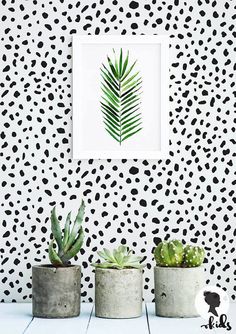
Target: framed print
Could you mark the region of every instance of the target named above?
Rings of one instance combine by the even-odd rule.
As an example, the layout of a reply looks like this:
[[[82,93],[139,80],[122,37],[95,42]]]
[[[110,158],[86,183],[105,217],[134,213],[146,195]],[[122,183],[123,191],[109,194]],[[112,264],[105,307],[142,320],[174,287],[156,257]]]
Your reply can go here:
[[[168,115],[169,111],[168,104],[169,97],[168,90],[168,80],[169,76],[168,59],[169,40],[167,36],[149,36],[145,35],[137,36],[82,36],[74,35],[73,40],[73,159],[132,159],[136,158],[145,159],[162,159],[168,156]]]

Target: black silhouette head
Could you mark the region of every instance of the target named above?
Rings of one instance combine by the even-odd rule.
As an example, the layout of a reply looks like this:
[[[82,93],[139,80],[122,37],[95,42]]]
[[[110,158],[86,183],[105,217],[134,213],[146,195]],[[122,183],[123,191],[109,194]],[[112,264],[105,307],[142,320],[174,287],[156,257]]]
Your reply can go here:
[[[210,313],[210,312],[216,316],[218,316],[218,314],[215,308],[220,306],[220,297],[218,293],[209,291],[204,291],[205,302],[210,306],[209,309],[208,313]]]

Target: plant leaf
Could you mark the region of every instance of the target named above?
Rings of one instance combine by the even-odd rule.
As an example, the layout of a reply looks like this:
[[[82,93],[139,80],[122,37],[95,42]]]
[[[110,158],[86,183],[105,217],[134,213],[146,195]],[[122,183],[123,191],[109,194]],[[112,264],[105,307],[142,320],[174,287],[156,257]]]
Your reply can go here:
[[[117,265],[116,263],[104,262],[102,263],[92,263],[91,265],[94,267],[101,268],[105,268],[103,269],[108,268],[116,268],[117,270]]]
[[[122,82],[122,87],[126,86],[129,82],[133,80],[140,72],[139,71],[137,72],[123,83]]]
[[[122,106],[121,111],[122,113],[125,109],[126,111],[126,108],[130,107],[136,102],[140,100],[140,98],[136,96],[136,98],[135,99],[124,106]]]
[[[121,116],[123,116],[125,114],[138,106],[139,106],[140,103],[137,103],[136,105],[129,107],[131,108],[126,109],[121,112]]]
[[[127,139],[141,130],[143,129],[141,128],[139,128],[139,129],[127,135],[126,137],[122,138],[122,142],[123,141]]]
[[[137,78],[139,79],[133,81],[125,86],[122,86],[122,93],[126,92],[127,90],[136,85],[140,82],[141,78]]]
[[[129,51],[127,51],[127,55],[125,61],[123,65],[121,79],[125,73],[128,63],[129,57]]]
[[[116,108],[119,108],[119,104],[114,101],[105,93],[106,97],[106,98],[102,96],[102,99],[111,107],[109,108],[114,108],[114,109],[118,114],[119,112],[120,111]],[[108,97],[108,101],[107,99]]]
[[[82,246],[84,238],[84,234],[82,226],[79,231],[79,234],[73,245],[69,248],[67,252],[65,252],[63,256],[61,258],[63,262],[67,262],[68,261],[76,255],[80,250]]]
[[[124,131],[122,131],[122,136],[127,133],[128,133],[132,130],[134,129],[141,124],[143,123],[141,122],[139,122],[139,123],[132,126],[128,128]]]
[[[114,261],[114,258],[113,253],[108,250],[109,249],[104,248],[104,252],[106,255],[108,260],[110,261]]]
[[[118,251],[124,253],[124,254],[128,253],[128,248],[126,246],[122,245],[121,244],[118,248]]]
[[[104,103],[105,106],[109,108],[109,109],[117,114],[117,116],[119,115],[119,111],[115,105],[111,103],[106,98],[102,97],[105,101],[107,103]],[[101,103],[102,105],[102,102]]]
[[[137,61],[138,60],[136,60],[129,69],[125,74],[124,72],[123,78],[122,76],[121,82],[125,80],[125,79],[130,73],[134,67]]]
[[[81,228],[82,222],[83,222],[83,218],[85,210],[85,204],[83,200],[82,201],[76,217],[75,220],[71,233],[70,233],[68,241],[64,248],[64,252],[66,253],[68,251],[75,241],[76,237],[78,233]]]
[[[112,72],[116,79],[118,79],[118,74],[116,70],[116,69],[111,61],[111,59],[107,56],[108,63]]]
[[[125,108],[129,102],[133,101],[134,102],[138,101],[140,99],[139,95],[134,95],[128,98],[128,95],[126,99],[126,100],[121,102],[122,109],[123,108]]]
[[[139,84],[138,84],[134,86],[121,95],[122,101],[124,100],[123,97],[129,94],[131,93],[129,92],[133,93],[131,92],[136,88],[138,89],[135,91],[134,92],[138,91],[137,92],[143,87],[139,86],[141,87],[138,87]],[[141,82],[140,83],[141,85]]]
[[[115,60],[115,67],[118,78],[119,78],[119,72],[118,63],[116,58],[116,54],[114,48],[113,49]]]
[[[122,127],[127,123],[133,120],[139,116],[141,115],[141,113],[137,114],[136,115],[129,118],[128,117],[133,113],[131,113],[124,117],[125,118],[124,122],[122,119],[121,123]]]
[[[122,72],[122,60],[123,56],[122,51],[122,47],[120,50],[119,66],[119,80],[121,78]]]
[[[71,212],[69,212],[67,216],[64,230],[63,246],[63,249],[68,241],[69,236],[70,232],[70,224],[71,216]]]
[[[102,110],[102,114],[103,113],[105,118],[109,119],[111,121],[115,124],[117,124],[116,121],[120,122],[119,121],[119,119],[111,113],[110,113],[107,111]],[[118,125],[119,127],[119,124]]]
[[[107,126],[107,122],[108,124],[109,125],[115,129],[113,130],[119,131],[119,127],[118,129],[119,125],[117,126],[115,125],[113,121],[111,121],[105,117],[104,118],[104,122]]]
[[[141,94],[140,92],[142,81],[139,71],[133,71],[137,61],[136,59],[131,66],[128,66],[129,62],[129,50],[124,60],[123,58],[123,49],[120,48],[118,57],[116,57],[116,52],[113,48],[114,58],[114,62],[107,54],[107,61],[106,65],[102,64],[101,71],[101,109],[103,116],[103,121],[105,129],[110,136],[121,145],[122,142],[141,130],[141,128],[136,132],[137,128],[142,122],[142,116],[139,110],[141,103]]]
[[[119,104],[116,103],[115,99],[113,99],[112,95],[107,90],[103,88],[101,88],[101,89],[106,96],[107,99],[108,97],[109,102],[114,104],[115,105],[119,107]],[[119,103],[119,100],[118,101]]]
[[[139,90],[142,88],[140,87],[135,90],[128,93],[130,94],[125,93],[124,97],[122,94],[122,97],[121,102],[122,102],[129,98],[135,94],[136,95],[141,95],[141,93],[139,93]],[[135,86],[134,88],[136,88]]]
[[[101,75],[103,79],[108,81],[113,87],[113,88],[117,90],[119,88],[118,85],[118,84],[112,75],[106,67],[103,67],[106,69],[106,73],[101,67],[101,73],[102,71]],[[105,79],[104,77],[105,75]]]
[[[54,207],[51,213],[51,228],[53,236],[56,241],[60,252],[63,246],[62,239],[62,233],[59,222],[56,215],[56,208]]]
[[[104,90],[111,96],[114,101],[115,99],[115,102],[119,102],[120,100],[119,101],[119,96],[115,95],[117,94],[113,92],[112,88],[108,87],[104,84],[102,84]]]
[[[49,258],[52,265],[56,267],[58,266],[62,266],[63,264],[63,263],[53,247],[55,239],[54,239],[50,242],[49,247]]]
[[[105,104],[102,102],[101,103],[101,108],[106,111],[108,111],[113,115],[119,119],[118,116],[119,118],[119,113],[118,113],[113,109],[109,106]]]
[[[117,130],[116,132],[113,126],[111,126],[105,122],[104,122],[107,128],[108,129],[115,135],[118,137],[119,137],[119,133],[117,133]]]
[[[103,75],[102,76],[102,77],[104,81],[109,88],[116,96],[117,97],[119,98],[118,90],[119,89],[113,86],[112,85],[109,81],[105,79]]]
[[[141,120],[141,118],[138,118],[138,119],[131,121],[133,122],[128,123],[124,126],[122,127],[122,131],[127,128],[128,128],[132,125]],[[140,122],[139,124],[141,124]]]
[[[127,119],[128,117],[132,115],[138,110],[140,109],[136,109],[127,114],[126,112],[125,117],[124,115],[121,119],[121,125],[123,125],[123,121]],[[142,114],[140,112],[139,114],[135,114],[135,116],[138,116]]]
[[[120,139],[116,137],[113,133],[106,128],[105,129],[116,141],[120,142]]]
[[[108,257],[104,250],[103,248],[103,251],[98,251],[97,254],[105,260],[108,260],[109,259],[109,255]]]

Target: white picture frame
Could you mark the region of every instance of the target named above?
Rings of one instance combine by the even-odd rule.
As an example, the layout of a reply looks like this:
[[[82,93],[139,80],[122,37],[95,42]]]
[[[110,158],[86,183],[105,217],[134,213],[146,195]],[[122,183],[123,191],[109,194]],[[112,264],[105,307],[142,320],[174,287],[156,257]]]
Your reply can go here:
[[[168,157],[169,131],[169,95],[168,91],[169,81],[169,37],[164,35],[116,36],[107,35],[103,36],[96,35],[96,36],[89,35],[85,36],[73,35],[73,71],[73,159],[164,159]],[[134,135],[123,142],[117,142],[105,130],[103,122],[104,120],[100,107],[100,101],[102,93],[100,79],[101,69],[103,65],[107,60],[106,55],[112,56],[112,50],[115,51],[115,57],[119,60],[121,49],[123,53],[122,62],[129,53],[129,60],[133,65],[133,59],[137,60],[137,67],[141,77],[141,82],[144,87],[140,95],[141,103],[139,107],[141,111],[141,127],[140,132]]]

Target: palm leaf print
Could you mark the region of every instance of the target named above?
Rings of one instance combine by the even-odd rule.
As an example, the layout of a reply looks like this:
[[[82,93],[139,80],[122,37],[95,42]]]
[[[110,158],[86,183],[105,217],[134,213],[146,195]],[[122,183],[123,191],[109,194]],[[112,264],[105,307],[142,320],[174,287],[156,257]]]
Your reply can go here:
[[[140,72],[135,70],[137,60],[132,63],[129,62],[129,51],[127,51],[127,55],[123,58],[123,51],[121,47],[118,58],[113,48],[114,58],[113,62],[108,55],[106,65],[102,64],[101,73],[102,80],[101,85],[102,94],[100,104],[101,102],[101,108],[103,115],[103,120],[106,130],[110,136],[120,144],[137,133],[142,130],[142,119],[140,110],[141,98],[142,77],[140,76]]]

